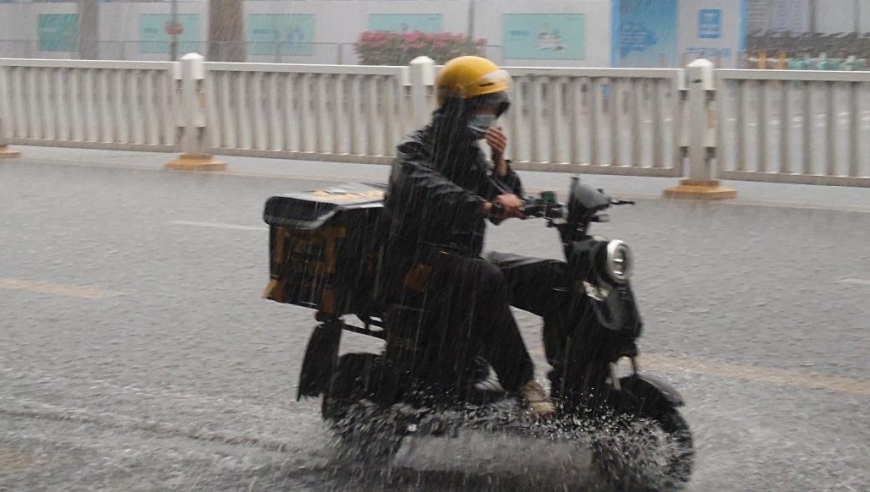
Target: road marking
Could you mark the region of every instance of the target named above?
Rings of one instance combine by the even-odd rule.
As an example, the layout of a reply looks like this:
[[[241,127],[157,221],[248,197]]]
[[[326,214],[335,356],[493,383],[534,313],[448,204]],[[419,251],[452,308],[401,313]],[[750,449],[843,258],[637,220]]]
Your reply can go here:
[[[870,286],[870,280],[860,279],[851,278],[849,279],[845,279],[838,281],[841,283],[851,284],[856,285],[861,285]]]
[[[14,450],[8,451],[0,451],[0,469],[5,473],[19,472],[37,467],[40,463],[38,458],[32,454]]]
[[[232,224],[219,223],[177,220],[175,221],[169,222],[174,225],[181,225],[201,227],[206,227],[226,229],[237,230],[266,231],[270,230],[265,226],[248,226]]]
[[[722,202],[721,204],[727,206],[740,206],[761,207],[785,209],[804,210],[814,210],[829,211],[847,213],[851,213],[870,214],[870,208],[857,206],[845,205],[823,205],[807,204],[784,202],[768,202],[747,200],[747,201]],[[652,197],[649,199],[655,199],[658,197]]]
[[[213,431],[200,428],[176,424],[151,418],[143,418],[123,413],[98,411],[90,408],[58,405],[25,398],[8,398],[0,408],[0,415],[13,417],[65,422],[72,422],[87,425],[95,425],[106,428],[120,429],[128,431],[133,429],[153,433],[232,445],[256,446],[271,450],[283,452],[290,448],[290,441],[274,439],[265,435],[249,435],[221,430]],[[14,403],[15,407],[10,407],[9,402]]]
[[[784,369],[747,365],[736,365],[718,361],[684,357],[668,357],[644,354],[637,358],[641,370],[660,371],[675,373],[687,373],[746,380],[754,382],[802,389],[823,390],[866,396],[870,396],[870,380],[827,375],[794,369]],[[535,355],[543,356],[543,348],[532,351]]]
[[[847,205],[835,205],[811,204],[787,202],[744,200],[732,201],[711,202],[710,205],[723,206],[763,207],[768,208],[829,211],[845,213],[851,213],[870,214],[870,207],[866,207]],[[635,193],[626,193],[624,194],[619,194],[620,198],[641,201],[668,201],[660,195],[654,195]],[[537,195],[542,191],[546,191],[546,189],[528,189],[526,194]],[[559,199],[563,201],[567,200],[567,195],[560,191],[557,195]]]
[[[756,366],[750,366],[736,365],[712,360],[708,361],[691,358],[674,358],[651,355],[641,356],[640,361],[651,368],[677,372],[690,372],[703,375],[725,377],[803,389],[825,390],[866,396],[870,396],[870,380],[864,380],[816,373],[794,369],[784,369]]]
[[[114,291],[102,289],[94,286],[79,286],[17,279],[0,277],[0,289],[15,290],[23,290],[36,293],[65,296],[87,299],[103,299],[125,295],[127,293],[120,291]]]

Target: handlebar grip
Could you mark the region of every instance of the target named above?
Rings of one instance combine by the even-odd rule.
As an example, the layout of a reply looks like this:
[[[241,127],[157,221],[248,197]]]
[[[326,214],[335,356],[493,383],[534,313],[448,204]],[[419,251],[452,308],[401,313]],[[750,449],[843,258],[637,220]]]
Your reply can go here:
[[[611,204],[616,206],[623,205],[635,205],[635,201],[631,200],[612,199],[614,200],[611,200]]]

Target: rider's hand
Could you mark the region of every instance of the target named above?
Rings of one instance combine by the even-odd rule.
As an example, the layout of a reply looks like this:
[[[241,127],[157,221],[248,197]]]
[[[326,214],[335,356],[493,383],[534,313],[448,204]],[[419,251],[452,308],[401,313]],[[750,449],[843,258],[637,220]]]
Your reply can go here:
[[[490,127],[485,134],[485,138],[491,149],[495,160],[495,156],[503,156],[507,146],[507,138],[501,127],[494,128]]]
[[[513,194],[503,194],[497,196],[492,202],[499,205],[503,208],[503,217],[506,218],[513,217],[522,218],[523,217],[522,208],[523,203],[517,195]]]
[[[507,175],[509,171],[507,164],[504,158],[504,152],[507,146],[507,139],[501,127],[491,128],[485,133],[485,139],[490,146],[492,151],[492,160],[496,167],[497,175],[503,177]]]

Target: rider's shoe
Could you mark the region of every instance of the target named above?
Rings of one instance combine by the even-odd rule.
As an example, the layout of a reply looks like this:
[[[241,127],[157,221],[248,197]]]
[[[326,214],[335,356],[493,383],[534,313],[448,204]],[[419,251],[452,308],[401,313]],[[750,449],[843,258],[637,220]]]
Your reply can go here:
[[[537,417],[544,418],[553,417],[556,413],[556,408],[548,397],[543,387],[537,381],[531,380],[519,388],[519,392],[528,404],[533,415]]]

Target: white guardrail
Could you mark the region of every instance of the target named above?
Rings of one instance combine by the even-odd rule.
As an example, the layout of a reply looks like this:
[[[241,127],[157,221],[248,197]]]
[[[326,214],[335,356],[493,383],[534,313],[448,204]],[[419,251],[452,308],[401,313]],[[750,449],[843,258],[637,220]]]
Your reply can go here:
[[[870,186],[870,146],[867,139],[870,122],[870,72],[793,71],[779,70],[716,70],[719,107],[719,179],[853,186]]]
[[[206,63],[206,91],[208,101],[211,142],[214,154],[241,155],[295,159],[346,160],[365,162],[382,162],[390,156],[399,140],[412,127],[407,87],[408,69],[404,67],[219,63]]]
[[[177,65],[170,62],[78,61],[62,60],[0,59],[0,117],[4,122],[0,136],[20,145],[46,145],[70,147],[174,152],[176,145],[176,132],[172,118],[174,108],[178,106],[173,88],[173,72]]]
[[[508,68],[514,80],[511,109],[506,116],[506,128],[510,137],[510,155],[520,169],[548,171],[657,176],[679,176],[682,171],[682,145],[681,135],[685,104],[680,91],[682,69],[634,69]]]
[[[870,187],[870,124],[870,72],[715,70],[709,64],[694,62],[691,69],[591,69],[506,67],[514,78],[513,105],[503,124],[510,140],[508,154],[517,169],[645,176],[687,177],[691,180],[730,179]],[[427,121],[434,106],[432,85],[437,68],[427,58],[403,67],[237,63],[203,63],[199,55],[188,55],[183,63],[0,59],[0,146],[8,144],[153,151],[371,163],[390,163],[396,144],[405,134]]]

